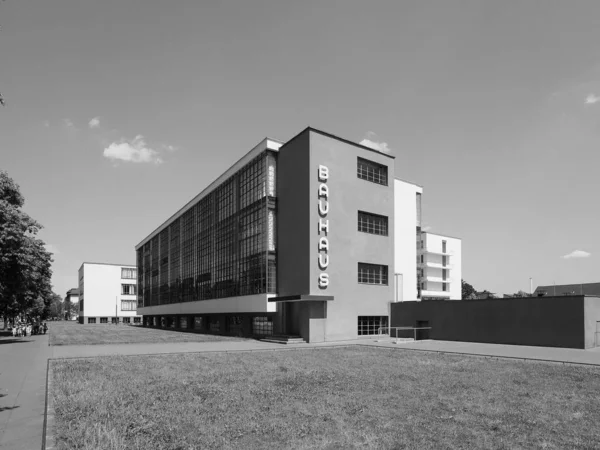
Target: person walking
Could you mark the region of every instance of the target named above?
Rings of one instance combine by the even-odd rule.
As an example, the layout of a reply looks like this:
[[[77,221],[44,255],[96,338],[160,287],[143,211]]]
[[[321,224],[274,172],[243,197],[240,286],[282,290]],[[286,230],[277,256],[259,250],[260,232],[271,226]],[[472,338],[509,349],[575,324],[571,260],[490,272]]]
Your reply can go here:
[[[46,334],[48,328],[46,322],[44,322],[43,327],[43,334]]]

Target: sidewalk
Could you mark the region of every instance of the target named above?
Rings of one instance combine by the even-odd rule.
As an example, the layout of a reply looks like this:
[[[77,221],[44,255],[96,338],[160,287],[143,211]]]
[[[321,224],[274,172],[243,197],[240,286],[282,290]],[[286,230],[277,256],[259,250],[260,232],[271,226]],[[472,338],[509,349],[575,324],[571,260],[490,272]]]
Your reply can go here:
[[[0,448],[8,450],[28,450],[41,448],[45,407],[46,383],[47,362],[50,355],[48,344],[48,335],[38,335],[22,338],[0,337]]]

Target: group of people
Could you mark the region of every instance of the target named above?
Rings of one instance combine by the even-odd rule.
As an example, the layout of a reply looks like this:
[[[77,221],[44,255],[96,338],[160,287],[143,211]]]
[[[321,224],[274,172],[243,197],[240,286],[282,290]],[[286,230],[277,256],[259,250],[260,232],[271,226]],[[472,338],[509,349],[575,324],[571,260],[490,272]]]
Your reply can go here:
[[[12,328],[13,337],[25,337],[29,335],[42,334],[46,334],[48,328],[46,323],[34,323],[16,322]]]

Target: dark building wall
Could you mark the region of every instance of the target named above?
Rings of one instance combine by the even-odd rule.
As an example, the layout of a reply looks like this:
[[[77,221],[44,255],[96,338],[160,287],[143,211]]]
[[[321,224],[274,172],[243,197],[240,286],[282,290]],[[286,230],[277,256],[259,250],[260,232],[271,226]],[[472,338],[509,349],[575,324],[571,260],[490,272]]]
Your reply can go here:
[[[543,297],[457,301],[432,301],[391,303],[391,326],[416,326],[417,322],[426,321],[431,328],[430,339],[441,340],[554,347],[586,348],[587,338],[584,326],[584,296],[562,296],[560,297]],[[597,303],[591,303],[590,311],[596,311]]]
[[[309,293],[310,286],[309,275],[309,265],[310,247],[309,234],[310,218],[309,209],[310,205],[309,198],[309,163],[310,159],[309,130],[305,131],[281,148],[278,157],[277,195],[277,277],[278,295],[283,296]]]

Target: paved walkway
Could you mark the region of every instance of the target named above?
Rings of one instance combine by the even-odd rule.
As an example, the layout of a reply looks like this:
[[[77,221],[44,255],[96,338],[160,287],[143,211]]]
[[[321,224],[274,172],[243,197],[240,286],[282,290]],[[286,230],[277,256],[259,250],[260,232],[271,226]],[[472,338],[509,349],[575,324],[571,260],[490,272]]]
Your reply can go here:
[[[176,353],[263,351],[306,349],[354,345],[371,346],[409,351],[424,351],[531,360],[600,366],[600,349],[584,350],[442,341],[424,341],[397,343],[392,339],[367,339],[316,344],[302,344],[286,345],[249,340],[209,342],[95,345],[77,346],[48,346],[48,335],[15,339],[0,336],[0,449],[29,450],[41,448],[44,418],[47,359],[93,357],[115,355],[130,355]]]
[[[45,404],[47,361],[50,355],[48,344],[48,334],[22,338],[0,337],[0,448],[8,450],[25,450],[40,449],[42,445],[42,440]]]

